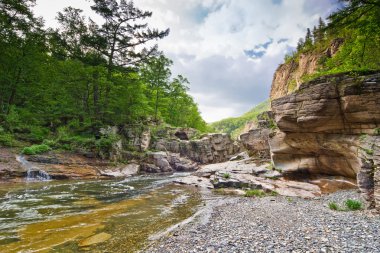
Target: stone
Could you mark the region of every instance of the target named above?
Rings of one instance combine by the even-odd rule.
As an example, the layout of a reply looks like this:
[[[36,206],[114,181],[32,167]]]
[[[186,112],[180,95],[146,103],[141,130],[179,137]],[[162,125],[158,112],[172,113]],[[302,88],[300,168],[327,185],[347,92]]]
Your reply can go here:
[[[244,160],[249,158],[249,156],[247,152],[241,152],[243,153],[239,153],[238,155],[231,157],[229,161],[235,161]]]
[[[242,144],[247,151],[248,151],[251,156],[253,156],[261,158],[265,158],[269,159],[270,157],[269,135],[272,131],[269,129],[262,129],[258,128],[256,129],[252,129],[247,133],[240,135],[239,139]]]
[[[124,167],[109,168],[104,170],[100,170],[100,172],[102,176],[115,177],[128,177],[136,175],[140,172],[140,165],[131,163],[133,164],[129,164]]]
[[[190,140],[190,141],[174,139],[167,139],[163,138],[156,141],[154,145],[154,149],[162,151],[168,151],[174,153],[179,153],[183,157],[187,157],[192,160],[198,163],[203,164],[215,163],[227,161],[234,155],[238,153],[241,149],[238,143],[234,142],[229,135],[225,134],[207,134],[202,138],[198,140]]]
[[[188,177],[184,177],[176,179],[174,182],[180,184],[189,185],[203,188],[212,189],[214,188],[213,184],[211,183],[210,179],[198,177],[196,176],[186,176]]]
[[[184,157],[182,157],[178,154],[167,152],[150,152],[147,154],[147,158],[145,162],[143,162],[141,170],[145,172],[151,173],[170,172],[177,171],[181,172],[186,171],[193,171],[199,169],[198,164]]]
[[[367,202],[367,208],[376,207],[380,209],[378,177],[380,150],[378,144],[380,140],[379,136],[380,114],[380,73],[363,76],[353,77],[342,74],[329,76],[324,76],[299,86],[298,90],[292,94],[281,97],[274,96],[271,104],[278,131],[271,135],[270,142],[272,160],[276,169],[280,170],[286,175],[297,174],[303,177],[321,174],[333,176],[341,176],[351,179],[357,179],[357,184]],[[345,188],[348,184],[341,184]],[[334,184],[339,186],[339,181]]]
[[[104,242],[112,238],[112,235],[102,232],[104,233],[100,233],[85,239],[81,241],[80,240],[79,246],[81,247],[85,247]]]
[[[281,64],[277,69],[274,75],[271,88],[270,97],[272,99],[276,99],[287,95],[298,89],[301,85],[301,80],[304,75],[313,74],[318,70],[319,66],[318,61],[319,63],[320,59],[325,57],[330,58],[336,54],[343,43],[343,39],[337,38],[332,41],[327,49],[322,53],[311,53],[301,54],[298,62],[292,61],[288,63]]]

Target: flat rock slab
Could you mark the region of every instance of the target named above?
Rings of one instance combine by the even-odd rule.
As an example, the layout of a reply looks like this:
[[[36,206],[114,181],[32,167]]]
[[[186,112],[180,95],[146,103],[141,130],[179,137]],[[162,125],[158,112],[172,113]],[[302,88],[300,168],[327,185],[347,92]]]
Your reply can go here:
[[[110,234],[106,233],[102,232],[104,233],[100,233],[85,239],[80,242],[79,245],[81,247],[85,247],[100,243],[104,242],[108,240],[112,237]]]

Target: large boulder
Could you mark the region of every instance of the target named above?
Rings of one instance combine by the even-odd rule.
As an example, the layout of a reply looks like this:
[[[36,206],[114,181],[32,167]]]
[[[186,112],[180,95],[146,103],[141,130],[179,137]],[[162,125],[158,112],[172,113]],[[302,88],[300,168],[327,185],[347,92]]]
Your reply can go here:
[[[297,173],[302,174],[323,174],[341,176],[358,179],[358,185],[370,206],[374,206],[377,197],[377,206],[380,206],[379,195],[380,191],[379,178],[379,155],[380,95],[380,73],[365,76],[355,77],[344,75],[327,76],[316,79],[300,86],[299,90],[292,94],[273,100],[272,104],[275,120],[279,130],[270,140],[272,159],[276,168],[287,174]]]
[[[250,130],[246,133],[241,134],[239,137],[240,142],[247,151],[248,151],[249,155],[261,158],[262,159],[270,159],[270,154],[269,137],[275,125],[274,126],[273,112],[269,111],[262,113],[257,116],[257,120],[258,122],[257,127]]]
[[[194,171],[198,169],[198,164],[184,157],[182,157],[178,154],[167,152],[149,152],[147,155],[147,159],[143,162],[141,170],[148,173],[155,173],[172,172],[176,171],[180,172],[189,171]]]

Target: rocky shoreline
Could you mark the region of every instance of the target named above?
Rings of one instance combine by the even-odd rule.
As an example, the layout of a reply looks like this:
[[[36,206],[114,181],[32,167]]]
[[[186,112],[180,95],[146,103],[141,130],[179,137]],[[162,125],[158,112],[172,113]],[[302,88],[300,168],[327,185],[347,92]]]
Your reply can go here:
[[[380,247],[380,238],[376,236],[380,230],[380,218],[367,211],[335,211],[329,209],[328,203],[333,202],[341,204],[348,199],[360,199],[359,193],[354,190],[335,192],[334,193],[310,200],[295,197],[271,196],[260,198],[221,196],[210,193],[205,195],[205,205],[194,219],[173,229],[169,233],[154,242],[142,252],[234,252],[367,252],[377,252]]]

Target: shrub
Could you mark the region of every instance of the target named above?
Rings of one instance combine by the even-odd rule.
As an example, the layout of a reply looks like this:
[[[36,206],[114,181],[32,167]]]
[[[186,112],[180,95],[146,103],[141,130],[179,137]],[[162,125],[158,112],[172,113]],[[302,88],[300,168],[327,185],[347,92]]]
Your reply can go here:
[[[223,176],[223,178],[228,179],[232,176],[228,173],[224,173]]]
[[[48,135],[49,134],[49,130],[50,129],[37,126],[33,126],[29,127],[30,134],[27,136],[30,141],[35,142],[40,142],[44,140]]]
[[[345,204],[348,210],[358,210],[362,209],[362,203],[360,201],[356,200],[349,199],[345,201]]]
[[[14,136],[12,134],[8,133],[0,133],[0,145],[3,146],[10,146],[8,147],[14,146],[15,140],[14,141]]]
[[[30,155],[34,155],[44,153],[52,149],[47,145],[43,144],[41,145],[33,145],[29,147],[25,147],[22,151],[23,154]]]
[[[249,190],[247,190],[245,194],[245,197],[262,197],[266,196],[265,192],[261,190],[253,189]]]
[[[337,203],[333,202],[329,202],[328,205],[331,210],[338,210],[339,208]]]

